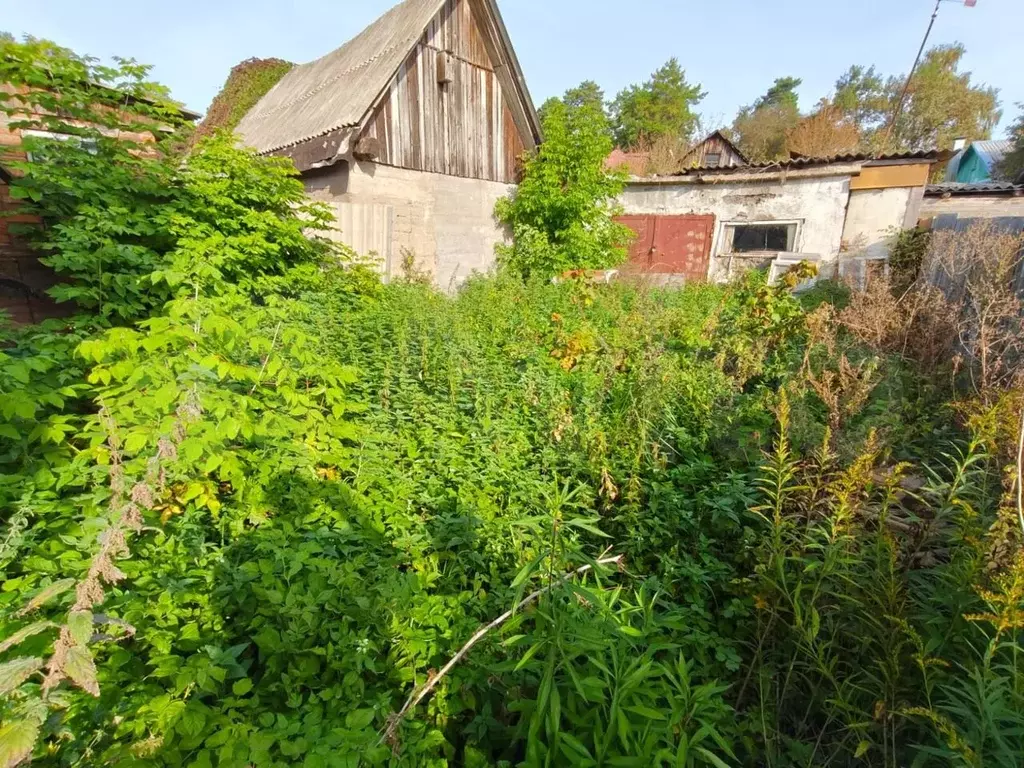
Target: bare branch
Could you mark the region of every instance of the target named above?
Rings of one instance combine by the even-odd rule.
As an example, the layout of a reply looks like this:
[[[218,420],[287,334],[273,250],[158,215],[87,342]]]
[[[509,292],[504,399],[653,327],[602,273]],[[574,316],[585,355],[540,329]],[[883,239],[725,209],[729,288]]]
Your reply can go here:
[[[404,719],[468,653],[488,633],[503,624],[515,614],[555,587],[592,570],[593,566],[588,564],[566,574],[560,580],[538,590],[524,598],[511,609],[477,631],[470,639],[444,666],[439,672],[432,676],[420,687],[411,694],[400,711],[390,716],[387,725],[378,742],[379,745],[391,739]],[[597,565],[622,565],[623,555],[613,557],[606,557],[596,560]]]

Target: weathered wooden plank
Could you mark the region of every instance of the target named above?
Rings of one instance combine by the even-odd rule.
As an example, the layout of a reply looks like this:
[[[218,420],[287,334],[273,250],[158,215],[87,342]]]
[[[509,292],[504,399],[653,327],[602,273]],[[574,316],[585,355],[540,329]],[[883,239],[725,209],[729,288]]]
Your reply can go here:
[[[506,182],[515,181],[518,158],[524,145],[517,121],[507,101],[500,76],[495,71],[484,32],[477,23],[477,14],[468,0],[446,0],[444,7],[430,23],[416,48],[403,64],[363,135],[379,139],[380,151],[378,162],[412,169]],[[438,82],[438,55],[448,56],[444,70],[446,82]]]

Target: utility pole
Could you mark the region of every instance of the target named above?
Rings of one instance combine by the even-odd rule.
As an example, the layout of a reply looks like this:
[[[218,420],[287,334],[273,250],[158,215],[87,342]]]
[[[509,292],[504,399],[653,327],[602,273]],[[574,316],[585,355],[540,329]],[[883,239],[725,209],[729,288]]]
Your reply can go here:
[[[942,2],[951,1],[957,2],[961,0],[936,0],[936,4],[928,27],[913,65],[905,83],[887,129],[884,146],[889,147],[896,124],[901,113],[913,79],[919,65],[938,16]],[[963,0],[965,7],[976,7],[978,0]]]

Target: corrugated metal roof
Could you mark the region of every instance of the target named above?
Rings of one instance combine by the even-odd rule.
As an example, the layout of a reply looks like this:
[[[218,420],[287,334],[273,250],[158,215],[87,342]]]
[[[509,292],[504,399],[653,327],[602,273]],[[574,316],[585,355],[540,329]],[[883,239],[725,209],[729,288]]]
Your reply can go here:
[[[1020,195],[1024,194],[1024,184],[1016,184],[1008,182],[989,181],[976,183],[961,183],[951,182],[929,185],[926,189],[926,195],[930,196],[959,195]]]
[[[340,48],[312,62],[295,67],[278,82],[241,121],[236,129],[245,144],[265,153],[291,146],[341,128],[357,126],[389,83],[401,63],[424,32],[429,22],[443,8],[444,0],[404,0]]]
[[[972,149],[976,152],[990,174],[994,168],[1013,148],[1014,144],[1013,140],[980,140],[972,142],[966,147],[955,154],[948,164],[944,178],[946,182],[956,183],[960,170],[960,166],[967,153]]]
[[[756,163],[745,166],[714,168],[695,168],[683,170],[675,175],[746,173],[759,170],[782,170],[792,168],[801,168],[839,164],[857,163],[882,164],[893,162],[918,160],[934,162],[940,159],[941,153],[935,150],[878,155],[864,154],[853,154],[824,157],[799,157],[781,161]]]
[[[994,165],[998,164],[1008,152],[1012,151],[1015,142],[1008,140],[985,140],[981,141],[975,141],[971,145],[985,164],[987,168],[991,171]]]

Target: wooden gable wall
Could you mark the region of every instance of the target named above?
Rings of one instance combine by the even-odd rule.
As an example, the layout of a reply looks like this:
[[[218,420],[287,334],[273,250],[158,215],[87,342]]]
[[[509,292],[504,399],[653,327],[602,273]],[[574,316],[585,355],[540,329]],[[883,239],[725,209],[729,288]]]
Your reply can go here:
[[[469,0],[446,0],[444,7],[432,21],[413,52],[406,60],[361,135],[376,138],[380,144],[376,162],[403,168],[509,183],[516,182],[519,160],[525,148],[524,140],[516,125]]]
[[[725,141],[715,133],[693,148],[684,161],[687,168],[700,168],[709,167],[708,154],[717,154],[721,156],[718,165],[712,167],[739,167],[747,164],[741,156]]]

